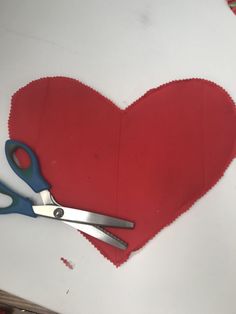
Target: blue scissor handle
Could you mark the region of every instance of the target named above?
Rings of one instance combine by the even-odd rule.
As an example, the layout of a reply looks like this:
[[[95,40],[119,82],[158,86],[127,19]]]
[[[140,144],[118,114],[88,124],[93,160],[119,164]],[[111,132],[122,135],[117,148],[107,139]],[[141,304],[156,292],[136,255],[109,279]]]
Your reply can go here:
[[[21,196],[13,191],[4,184],[0,182],[0,193],[8,196],[12,199],[12,203],[8,206],[3,208],[0,207],[0,214],[8,214],[15,213],[24,215],[32,217],[37,217],[33,210],[32,204],[30,200],[26,198]]]
[[[11,140],[7,140],[5,144],[5,153],[9,164],[15,173],[23,180],[36,192],[40,192],[44,190],[49,190],[50,186],[45,180],[41,174],[38,160],[35,154],[30,147],[23,143],[19,141]],[[22,168],[17,165],[14,159],[14,153],[17,149],[21,149],[25,151],[26,152],[30,159],[30,165],[26,168]]]

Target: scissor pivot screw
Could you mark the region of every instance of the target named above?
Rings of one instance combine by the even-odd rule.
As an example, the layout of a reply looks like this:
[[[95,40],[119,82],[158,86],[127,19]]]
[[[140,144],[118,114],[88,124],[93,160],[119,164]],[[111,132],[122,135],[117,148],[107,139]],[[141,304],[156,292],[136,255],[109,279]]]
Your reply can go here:
[[[64,214],[64,210],[61,208],[56,208],[53,213],[55,218],[62,218]]]

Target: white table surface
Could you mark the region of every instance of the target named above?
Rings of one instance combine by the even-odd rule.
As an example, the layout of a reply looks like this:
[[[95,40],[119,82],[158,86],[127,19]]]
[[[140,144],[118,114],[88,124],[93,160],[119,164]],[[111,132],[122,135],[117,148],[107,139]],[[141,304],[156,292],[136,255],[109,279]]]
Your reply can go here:
[[[5,160],[3,147],[8,135],[7,124],[11,95],[19,88],[39,77],[60,75],[76,78],[89,85],[114,101],[119,107],[124,108],[151,88],[175,79],[197,77],[209,79],[223,86],[236,102],[236,19],[223,0],[118,0],[85,0],[40,0],[0,0],[0,145],[1,179],[7,181],[18,191],[30,196],[35,197],[27,186],[12,173]],[[190,210],[131,257],[127,263],[117,269],[96,250],[76,231],[61,223],[41,218],[34,220],[16,215],[2,216],[0,220],[0,288],[64,314],[211,314],[236,314],[236,164],[235,160],[215,187],[193,206]],[[75,270],[68,270],[60,260],[61,255],[75,263]]]

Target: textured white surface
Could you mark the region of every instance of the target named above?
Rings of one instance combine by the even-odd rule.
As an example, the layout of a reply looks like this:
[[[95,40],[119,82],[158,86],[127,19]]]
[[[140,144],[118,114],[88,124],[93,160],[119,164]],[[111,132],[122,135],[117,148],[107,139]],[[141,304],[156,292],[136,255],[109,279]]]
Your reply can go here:
[[[10,171],[4,158],[3,145],[8,136],[7,125],[11,96],[18,88],[39,77],[61,75],[77,78],[111,99],[123,109],[149,89],[174,79],[197,77],[209,79],[223,86],[236,102],[236,40],[234,34],[236,27],[236,19],[223,0],[183,0],[175,1],[157,0],[101,1],[95,0],[43,0],[39,1],[25,0],[0,0],[0,146],[1,178],[26,195],[34,196],[28,187]],[[144,314],[235,314],[236,266],[236,161],[234,161],[218,184],[186,213],[152,240],[118,269],[105,259],[82,237],[74,230],[60,223],[41,218],[34,220],[16,215],[0,217],[0,288],[65,314]],[[61,255],[68,258],[76,265],[73,271],[66,268],[60,260]]]

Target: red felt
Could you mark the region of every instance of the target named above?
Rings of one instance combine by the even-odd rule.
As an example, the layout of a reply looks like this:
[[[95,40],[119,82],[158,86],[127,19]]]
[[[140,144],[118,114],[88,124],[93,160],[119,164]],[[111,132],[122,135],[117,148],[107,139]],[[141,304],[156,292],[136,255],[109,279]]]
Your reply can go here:
[[[127,260],[131,252],[140,248],[163,228],[168,225],[202,196],[219,180],[235,155],[236,129],[236,115],[234,103],[227,93],[219,86],[206,80],[194,79],[175,81],[149,91],[125,110],[121,110],[110,101],[95,91],[76,80],[61,77],[37,79],[19,91],[12,97],[12,106],[9,122],[9,130],[11,138],[23,141],[32,147],[39,157],[43,174],[52,185],[52,193],[60,203],[70,206],[83,208],[135,221],[136,225],[134,230],[110,229],[115,234],[129,243],[129,248],[125,251],[114,248],[93,238],[87,237],[99,251],[117,266]]]
[[[228,4],[231,9],[234,13],[235,15],[236,13],[236,8],[235,4],[236,6],[236,1],[234,0],[228,0]]]

